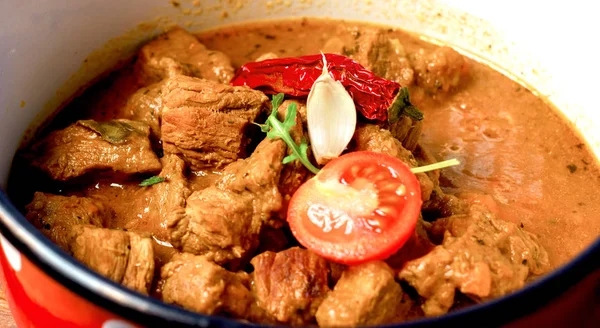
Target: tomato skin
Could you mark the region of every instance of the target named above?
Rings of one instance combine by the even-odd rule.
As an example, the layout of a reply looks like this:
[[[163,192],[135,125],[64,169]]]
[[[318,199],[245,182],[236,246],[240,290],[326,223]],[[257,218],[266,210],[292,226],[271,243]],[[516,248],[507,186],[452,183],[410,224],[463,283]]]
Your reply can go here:
[[[329,162],[317,175],[302,185],[293,196],[288,207],[287,219],[293,234],[304,247],[332,261],[350,265],[362,263],[367,261],[386,258],[398,251],[413,233],[420,213],[422,202],[419,182],[408,166],[397,158],[384,154],[364,151],[346,154]]]

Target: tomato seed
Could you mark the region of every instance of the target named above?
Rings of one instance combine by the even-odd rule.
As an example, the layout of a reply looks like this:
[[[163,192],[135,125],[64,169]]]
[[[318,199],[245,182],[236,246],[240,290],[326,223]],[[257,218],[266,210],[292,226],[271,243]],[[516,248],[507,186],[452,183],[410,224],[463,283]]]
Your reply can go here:
[[[360,173],[361,176],[366,177],[370,177],[371,175],[375,173],[378,168],[379,167],[373,166],[367,166],[365,169],[364,167]]]
[[[405,185],[401,184],[396,190],[396,194],[399,196],[404,196],[406,193],[406,189]]]
[[[391,206],[381,206],[383,207],[379,207],[375,212],[380,211],[384,213],[382,216],[387,216],[396,217],[398,214],[398,212],[396,208]]]
[[[358,174],[361,169],[362,168],[358,165],[352,165],[350,169],[350,176],[353,178],[357,177]]]

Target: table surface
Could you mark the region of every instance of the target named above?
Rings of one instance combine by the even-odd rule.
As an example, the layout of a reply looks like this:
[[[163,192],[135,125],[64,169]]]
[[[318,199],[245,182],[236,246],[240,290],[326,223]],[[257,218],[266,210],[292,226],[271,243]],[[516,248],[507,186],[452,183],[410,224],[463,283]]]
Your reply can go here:
[[[8,307],[8,304],[5,298],[5,294],[2,286],[0,283],[0,328],[16,328],[16,325],[10,311]]]

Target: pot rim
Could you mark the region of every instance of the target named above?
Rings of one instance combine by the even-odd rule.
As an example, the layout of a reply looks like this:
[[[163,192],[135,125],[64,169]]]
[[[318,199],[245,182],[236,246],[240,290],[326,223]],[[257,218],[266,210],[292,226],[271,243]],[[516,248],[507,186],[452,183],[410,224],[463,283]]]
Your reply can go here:
[[[70,256],[41,234],[16,208],[8,198],[4,191],[0,190],[0,233],[32,262],[52,278],[73,292],[100,307],[133,322],[147,326],[164,326],[206,327],[210,326],[227,327],[247,327],[256,325],[216,316],[210,316],[192,312],[143,295],[126,288],[91,270]],[[533,312],[545,305],[566,291],[575,283],[594,271],[600,268],[600,238],[597,238],[593,243],[568,263],[530,283],[518,291],[496,299],[471,306],[438,317],[422,318],[404,323],[392,324],[383,327],[426,327],[436,325],[488,326],[491,320],[495,325],[502,325]]]

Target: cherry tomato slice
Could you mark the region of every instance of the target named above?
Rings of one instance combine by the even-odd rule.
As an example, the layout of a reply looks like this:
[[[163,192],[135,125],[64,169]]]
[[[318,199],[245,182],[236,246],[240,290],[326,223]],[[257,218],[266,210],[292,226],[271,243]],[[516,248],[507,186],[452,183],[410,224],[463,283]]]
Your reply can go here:
[[[304,247],[332,261],[347,264],[357,264],[371,260],[387,258],[403,246],[413,232],[422,206],[421,194],[419,182],[408,166],[397,158],[384,154],[365,151],[349,153],[331,161],[313,178],[302,185],[293,196],[290,202],[287,217],[292,233]]]

